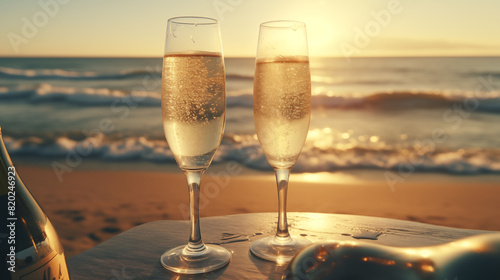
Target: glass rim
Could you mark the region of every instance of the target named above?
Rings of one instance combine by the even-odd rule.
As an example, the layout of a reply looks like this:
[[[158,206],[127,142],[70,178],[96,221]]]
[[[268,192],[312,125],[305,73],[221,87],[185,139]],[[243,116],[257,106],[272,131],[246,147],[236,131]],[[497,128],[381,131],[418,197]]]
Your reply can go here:
[[[182,24],[187,25],[205,25],[218,24],[218,20],[217,20],[213,18],[196,16],[181,16],[177,17],[173,17],[168,19],[168,23]]]
[[[260,24],[261,27],[278,28],[291,28],[298,25],[301,27],[305,27],[307,25],[303,22],[294,20],[275,20],[271,21],[267,21]]]

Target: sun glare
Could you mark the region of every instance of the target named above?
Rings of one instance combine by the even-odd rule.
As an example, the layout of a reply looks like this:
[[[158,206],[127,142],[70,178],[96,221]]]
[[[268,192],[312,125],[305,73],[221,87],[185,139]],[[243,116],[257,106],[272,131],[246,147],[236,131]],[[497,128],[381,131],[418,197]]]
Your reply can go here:
[[[294,174],[294,180],[298,181],[311,183],[313,182],[320,183],[331,182],[335,182],[335,184],[343,185],[350,184],[358,184],[363,182],[355,176],[350,174],[338,172],[338,173],[319,172],[317,173],[308,173]]]
[[[310,56],[314,57],[317,56],[327,56],[331,55],[333,49],[335,49],[337,44],[335,43],[339,41],[338,35],[334,31],[331,20],[326,19],[322,17],[322,14],[317,16],[312,16],[306,19],[305,21],[307,25],[308,39]]]

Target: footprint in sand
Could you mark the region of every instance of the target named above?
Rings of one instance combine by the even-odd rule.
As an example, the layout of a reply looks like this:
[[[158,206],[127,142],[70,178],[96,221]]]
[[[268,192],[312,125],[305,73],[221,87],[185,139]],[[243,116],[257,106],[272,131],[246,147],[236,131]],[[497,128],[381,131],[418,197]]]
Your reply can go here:
[[[58,210],[60,211],[56,211],[55,214],[60,215],[65,218],[70,219],[75,222],[79,222],[85,220],[85,216],[83,215],[81,210]]]
[[[117,227],[105,227],[100,230],[105,233],[115,234],[121,232],[121,228]]]
[[[75,222],[79,222],[85,220],[85,217],[83,216],[76,216],[71,219]]]
[[[92,240],[98,242],[102,241],[101,240],[101,238],[94,233],[90,233],[89,235],[88,233],[88,237]]]

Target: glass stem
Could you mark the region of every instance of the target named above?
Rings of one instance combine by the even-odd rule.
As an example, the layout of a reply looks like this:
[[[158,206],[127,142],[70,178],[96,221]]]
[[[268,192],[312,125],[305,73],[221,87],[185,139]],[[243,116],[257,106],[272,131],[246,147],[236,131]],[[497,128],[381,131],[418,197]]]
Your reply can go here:
[[[201,177],[204,171],[205,170],[197,170],[193,171],[185,171],[186,178],[187,178],[189,194],[190,210],[190,234],[189,241],[183,252],[189,255],[200,255],[206,251],[206,247],[202,240],[200,228],[199,213],[200,187],[201,181]]]
[[[287,198],[287,193],[289,177],[290,173],[290,169],[275,169],[276,178],[278,194],[278,200],[279,210],[278,219],[277,232],[275,238],[280,241],[287,241],[291,238],[288,231],[287,216],[286,210]]]

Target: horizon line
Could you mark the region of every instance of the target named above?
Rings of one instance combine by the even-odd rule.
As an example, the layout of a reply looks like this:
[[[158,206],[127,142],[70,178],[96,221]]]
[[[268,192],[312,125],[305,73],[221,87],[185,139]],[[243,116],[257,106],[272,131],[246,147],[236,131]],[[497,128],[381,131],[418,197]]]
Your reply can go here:
[[[356,56],[352,56],[348,58],[480,58],[482,57],[487,58],[500,57],[500,53],[495,55],[386,55]],[[163,56],[110,56],[101,55],[91,56],[61,56],[31,55],[23,56],[9,55],[5,56],[0,54],[0,58],[121,58],[119,59],[128,58],[163,58]],[[346,58],[345,56],[337,55],[327,55],[323,56],[308,56],[311,58]],[[224,56],[224,58],[255,58],[255,56]]]

